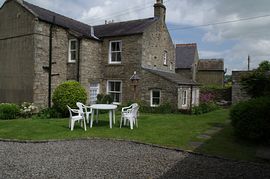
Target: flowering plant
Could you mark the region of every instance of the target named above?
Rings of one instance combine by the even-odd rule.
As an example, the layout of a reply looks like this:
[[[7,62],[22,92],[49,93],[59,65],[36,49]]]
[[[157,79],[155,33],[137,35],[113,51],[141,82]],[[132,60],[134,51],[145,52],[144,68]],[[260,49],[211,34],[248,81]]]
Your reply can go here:
[[[32,103],[31,103],[26,102],[22,103],[20,111],[22,117],[26,117],[24,118],[30,117],[34,114],[38,113],[38,107],[36,106]]]
[[[213,102],[215,98],[215,95],[209,92],[205,92],[207,93],[201,93],[200,96],[200,102],[202,103],[206,103]]]

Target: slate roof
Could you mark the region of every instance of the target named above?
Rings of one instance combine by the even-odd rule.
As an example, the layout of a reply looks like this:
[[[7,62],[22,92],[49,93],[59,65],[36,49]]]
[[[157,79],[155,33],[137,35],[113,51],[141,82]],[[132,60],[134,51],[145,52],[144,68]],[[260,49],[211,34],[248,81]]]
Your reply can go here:
[[[95,33],[95,37],[96,36],[100,38],[116,36],[122,36],[129,35],[140,34],[144,32],[144,30],[156,21],[159,19],[157,18],[153,17],[151,18],[143,19],[128,21],[122,22],[112,23],[101,25],[94,26]]]
[[[198,70],[213,70],[218,71],[216,70],[223,71],[224,71],[224,60],[222,59],[200,59],[198,62]]]
[[[176,44],[176,69],[187,68],[191,68],[194,61],[197,49],[197,45],[194,43],[190,44]]]
[[[55,17],[55,24],[64,28],[68,29],[77,33],[81,36],[93,39],[97,39],[96,38],[91,36],[91,26],[78,21],[59,14],[51,11],[32,4],[25,1],[22,1],[22,4],[20,1],[16,1],[20,4],[25,8],[31,13],[35,16],[42,21],[44,21],[51,24],[53,23],[53,17]]]
[[[150,69],[146,68],[142,68],[145,70],[155,75],[157,75],[163,78],[179,85],[198,85],[197,83],[190,79],[188,79],[183,76],[176,73],[171,73],[163,71]]]

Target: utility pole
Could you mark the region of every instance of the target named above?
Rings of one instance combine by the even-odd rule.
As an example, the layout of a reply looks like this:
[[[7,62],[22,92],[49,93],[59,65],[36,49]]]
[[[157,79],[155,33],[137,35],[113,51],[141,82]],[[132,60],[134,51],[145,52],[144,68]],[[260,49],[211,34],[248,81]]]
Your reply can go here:
[[[248,55],[248,71],[250,71],[250,55]]]

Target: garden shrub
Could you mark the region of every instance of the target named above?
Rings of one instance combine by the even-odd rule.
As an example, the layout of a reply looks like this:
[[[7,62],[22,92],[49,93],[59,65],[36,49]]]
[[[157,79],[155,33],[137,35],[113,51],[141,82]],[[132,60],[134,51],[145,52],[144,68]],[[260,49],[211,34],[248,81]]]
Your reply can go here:
[[[232,107],[230,114],[231,122],[235,132],[236,136],[246,139],[256,141],[269,141],[270,137],[270,97],[259,97],[261,98],[252,99],[248,101],[242,102],[239,103]]]
[[[202,103],[198,106],[193,107],[192,110],[192,114],[196,114],[197,115],[210,112],[221,108],[216,104],[213,102],[208,102],[206,103]]]
[[[62,116],[61,113],[58,112],[56,108],[52,107],[53,108],[47,108],[42,110],[38,113],[37,117],[43,119],[59,118],[63,117]]]
[[[28,118],[32,116],[33,115],[38,113],[38,107],[33,104],[34,103],[24,102],[20,107],[20,116],[24,118]]]
[[[3,103],[1,104],[0,105],[0,119],[8,120],[9,119],[16,119],[19,115],[20,113],[20,109],[18,105],[9,103]]]
[[[114,101],[113,100],[112,96],[107,94],[108,95],[102,94],[98,94],[97,97],[97,104],[110,104]]]
[[[157,107],[153,107],[149,106],[150,105],[143,101],[142,101],[138,102],[138,103],[140,107],[140,112],[147,113],[165,114],[169,113],[173,113],[177,112],[177,108],[172,105],[168,102],[164,102],[164,103]]]
[[[60,113],[64,116],[67,116],[68,112],[67,105],[71,107],[72,108],[77,108],[76,106],[76,102],[79,102],[86,103],[87,98],[87,94],[85,89],[81,86],[79,82],[73,81],[68,81],[59,85],[55,90],[53,94],[52,100],[54,105],[54,108]]]

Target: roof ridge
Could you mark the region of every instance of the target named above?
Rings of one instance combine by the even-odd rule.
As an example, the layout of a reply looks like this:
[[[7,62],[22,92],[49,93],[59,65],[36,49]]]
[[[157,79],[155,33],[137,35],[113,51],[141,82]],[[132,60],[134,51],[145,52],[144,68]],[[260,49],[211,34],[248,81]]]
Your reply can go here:
[[[186,43],[184,44],[176,44],[176,47],[197,47],[197,43]]]
[[[148,20],[152,19],[154,19],[152,20],[157,19],[157,17],[151,17],[147,18],[138,19],[123,21],[110,23],[106,24],[102,24],[93,26],[94,27],[108,25],[113,25],[123,23],[133,22],[138,21]]]

